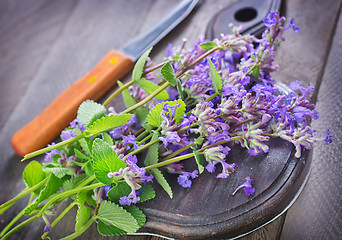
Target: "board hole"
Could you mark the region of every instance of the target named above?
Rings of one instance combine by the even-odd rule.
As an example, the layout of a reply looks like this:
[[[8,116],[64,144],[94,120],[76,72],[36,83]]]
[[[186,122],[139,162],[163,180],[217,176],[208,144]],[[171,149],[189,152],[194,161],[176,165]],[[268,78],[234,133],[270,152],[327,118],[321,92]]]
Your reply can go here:
[[[236,12],[234,16],[235,20],[236,20],[240,22],[247,22],[253,20],[257,15],[257,11],[255,9],[250,7],[246,7],[246,8],[241,9]]]

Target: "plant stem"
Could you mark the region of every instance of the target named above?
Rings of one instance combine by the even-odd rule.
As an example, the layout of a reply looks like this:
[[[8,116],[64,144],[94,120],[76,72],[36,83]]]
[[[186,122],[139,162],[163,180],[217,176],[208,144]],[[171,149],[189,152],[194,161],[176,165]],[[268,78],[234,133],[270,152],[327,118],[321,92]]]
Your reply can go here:
[[[169,159],[165,161],[157,163],[156,164],[145,167],[145,171],[146,169],[147,171],[152,169],[161,167],[172,163],[176,162],[193,157],[194,155],[194,153],[192,153],[184,155]]]
[[[228,140],[223,140],[207,146],[200,149],[197,151],[201,151],[201,152],[205,150],[216,146],[221,145],[225,143],[226,143],[237,140],[242,139],[243,139],[243,136],[235,136],[237,137],[233,137]]]
[[[131,152],[130,155],[133,155],[138,153],[148,148],[154,144],[159,142],[160,140],[158,139],[156,139],[146,144]]]
[[[17,221],[24,215],[25,209],[25,207],[16,217],[12,219],[10,223],[8,223],[6,227],[1,231],[0,236],[1,238]],[[31,194],[30,198],[27,205],[28,207],[31,203],[33,198],[33,194]]]
[[[79,135],[69,139],[50,146],[36,151],[28,154],[24,156],[24,158],[20,161],[24,161],[31,158],[52,150],[57,149],[57,148],[74,142],[77,141],[82,138],[86,136],[83,133]]]
[[[61,239],[59,240],[70,240],[74,239],[79,236],[85,231],[93,224],[96,219],[96,216],[93,216],[80,230],[68,236]]]
[[[105,107],[118,95],[124,90],[126,89],[133,84],[134,84],[134,82],[132,79],[131,81],[125,84],[117,90],[110,96],[107,98],[103,104]]]
[[[218,91],[217,93],[216,91],[215,93],[205,100],[205,102],[208,102],[215,98],[215,97],[219,95]]]
[[[32,217],[26,220],[20,224],[18,225],[14,228],[1,238],[1,240],[5,240],[6,239],[19,230],[25,226],[38,219],[39,218],[36,214],[36,216],[32,216]]]
[[[58,194],[53,197],[46,203],[44,205],[40,211],[38,212],[37,216],[40,217],[44,214],[45,210],[53,203],[58,200],[62,200],[69,196],[79,192],[90,190],[100,187],[104,186],[106,184],[100,183],[96,183],[91,185],[79,188],[75,188],[71,190]]]
[[[39,183],[30,188],[26,189],[18,195],[12,199],[8,201],[0,206],[0,214],[3,214],[5,210],[4,209],[8,206],[15,203],[17,201],[25,196],[30,193],[34,191],[46,183],[49,178],[50,177],[47,177]]]
[[[171,84],[168,82],[166,82],[161,86],[154,92],[141,101],[120,113],[122,114],[126,113],[130,113],[137,109],[138,108],[142,106],[152,99],[161,92],[169,86]]]
[[[186,150],[190,148],[195,145],[197,144],[194,142],[192,142],[192,143],[185,146],[179,149],[171,154],[167,156],[163,159],[161,160],[164,161],[170,159],[176,156]]]
[[[76,200],[70,204],[59,216],[55,219],[51,225],[51,229],[52,228],[67,214],[76,204]],[[45,239],[48,234],[48,232],[45,232],[42,236],[42,237],[40,238]]]

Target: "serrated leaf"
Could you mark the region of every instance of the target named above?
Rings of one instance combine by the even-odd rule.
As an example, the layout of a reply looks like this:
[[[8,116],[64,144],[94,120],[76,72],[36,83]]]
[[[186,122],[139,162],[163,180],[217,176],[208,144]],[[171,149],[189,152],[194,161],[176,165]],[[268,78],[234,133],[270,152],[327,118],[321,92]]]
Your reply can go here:
[[[149,81],[144,78],[141,78],[137,83],[146,93],[151,94],[156,91],[159,87],[158,85],[154,84],[154,83]],[[158,94],[154,97],[160,100],[167,100],[169,97],[168,93],[164,90]]]
[[[100,221],[99,221],[97,225],[98,232],[102,235],[105,236],[114,236],[127,234],[127,232],[114,226],[108,225]]]
[[[108,198],[113,202],[118,204],[120,199],[122,196],[126,196],[130,194],[132,190],[130,186],[125,182],[118,182],[117,184],[108,191]]]
[[[84,124],[85,127],[92,124],[93,122],[102,117],[106,115],[106,108],[102,105],[91,100],[85,100],[80,106],[77,113],[77,119]]]
[[[79,231],[82,227],[89,219],[91,216],[92,210],[88,207],[85,206],[86,198],[86,194],[85,192],[81,192],[77,194],[77,202],[78,208],[76,216],[75,232]]]
[[[141,191],[142,191],[139,197],[140,197],[140,200],[137,202],[143,202],[154,198],[155,196],[156,195],[154,190],[151,184],[147,183],[145,184],[147,185],[142,186]]]
[[[126,210],[134,217],[138,224],[139,228],[143,226],[144,225],[146,221],[146,217],[142,211],[136,206],[135,205],[132,205],[128,206],[124,206],[125,211]]]
[[[133,115],[129,114],[118,114],[116,115],[111,115],[105,116],[99,119],[86,129],[85,132],[86,137],[89,137],[98,133],[104,132],[121,126],[125,124],[130,120]]]
[[[151,170],[151,171],[154,176],[154,177],[156,180],[168,194],[170,197],[171,199],[173,196],[172,190],[171,188],[167,181],[164,177],[162,173],[159,169],[154,168],[154,169]]]
[[[92,146],[93,152],[93,167],[96,178],[101,182],[107,185],[113,183],[113,179],[107,176],[109,172],[115,172],[119,171],[120,168],[125,168],[126,164],[120,159],[116,153],[107,143],[100,139],[95,139],[93,142],[93,148]]]
[[[252,74],[256,80],[258,80],[260,71],[260,66],[259,65],[257,66],[253,69]]]
[[[200,47],[207,51],[212,49],[213,48],[217,47],[218,46],[217,43],[210,41],[200,44]]]
[[[111,147],[114,143],[113,138],[106,132],[101,133],[103,134],[102,137],[103,141],[104,141],[110,145]]]
[[[179,79],[177,79],[177,88],[180,98],[180,99],[184,99],[184,95],[181,83]]]
[[[101,204],[99,208],[97,217],[99,221],[98,228],[99,232],[105,236],[116,235],[118,231],[116,230],[119,229],[128,233],[132,233],[136,232],[139,228],[137,221],[130,213],[120,206],[108,201],[104,200]]]
[[[145,66],[147,59],[152,49],[152,47],[149,49],[143,54],[141,56],[137,61],[133,69],[132,73],[132,77],[133,81],[139,81],[141,79]]]
[[[161,117],[161,113],[163,109],[165,104],[167,104],[171,106],[175,106],[175,105],[179,104],[179,105],[176,110],[174,117],[176,121],[176,124],[181,122],[183,118],[185,111],[185,103],[180,99],[173,101],[168,101],[157,104],[154,108],[152,108],[148,115],[146,119],[149,125],[150,124],[152,126],[159,127],[164,119]]]
[[[62,179],[61,179],[57,177],[53,174],[51,174],[48,181],[46,182],[45,186],[41,191],[39,195],[31,205],[25,210],[25,214],[27,215],[31,213],[34,209],[35,210],[38,205],[38,204],[42,202],[48,198],[53,194],[57,192],[60,188],[62,184]]]
[[[177,77],[176,79],[174,71],[171,61],[167,61],[162,67],[160,71],[161,75],[173,86],[177,86],[176,85]]]
[[[199,174],[201,174],[204,170],[204,165],[203,167],[204,163],[203,156],[196,151],[198,150],[194,150],[194,155],[198,168]]]
[[[217,92],[221,92],[222,90],[223,85],[222,84],[222,79],[218,73],[214,65],[209,57],[208,58],[210,68],[211,78],[212,80],[212,84],[216,91]]]
[[[86,178],[86,175],[84,174],[80,174],[82,175],[79,175],[73,178],[71,178],[63,182],[62,187],[62,188],[64,191],[68,191],[73,189],[75,187]]]
[[[46,175],[42,169],[42,167],[40,163],[36,161],[31,161],[25,168],[23,174],[23,179],[27,186],[30,188],[34,186],[40,182],[45,179]],[[33,192],[35,193],[33,194],[38,195],[41,190],[42,190],[43,186]]]
[[[131,95],[127,89],[125,89],[121,92],[123,100],[126,107],[127,108],[128,108],[135,105],[137,103],[133,97]],[[120,87],[124,86],[123,85],[119,80],[117,83],[119,86]]]
[[[145,166],[149,166],[157,163],[159,159],[158,150],[159,142],[156,143],[149,147],[148,152],[147,154],[144,162]],[[158,139],[159,135],[159,134],[156,130],[153,134],[151,141],[152,142]]]

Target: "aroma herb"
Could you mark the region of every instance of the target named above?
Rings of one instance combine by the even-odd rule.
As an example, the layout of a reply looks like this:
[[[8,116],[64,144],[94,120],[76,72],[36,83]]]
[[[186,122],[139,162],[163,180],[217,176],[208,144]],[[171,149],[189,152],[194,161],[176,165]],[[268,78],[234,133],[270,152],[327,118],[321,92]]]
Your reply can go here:
[[[119,83],[119,89],[102,105],[88,99],[80,105],[76,119],[61,134],[61,142],[27,155],[23,161],[45,153],[44,162],[31,161],[24,170],[23,179],[27,187],[16,197],[1,205],[0,210],[2,214],[18,200],[27,195],[31,196],[26,208],[0,233],[2,239],[6,239],[24,226],[42,217],[46,223],[42,238],[48,238],[48,234],[67,212],[76,205],[78,209],[75,224],[75,232],[63,239],[74,239],[96,222],[99,233],[106,236],[117,235],[136,232],[146,221],[145,215],[135,204],[152,199],[157,194],[151,185],[151,181],[158,182],[172,199],[173,191],[160,169],[165,168],[169,173],[178,175],[177,181],[183,188],[189,188],[199,175],[205,171],[215,174],[217,178],[228,178],[235,170],[235,163],[231,162],[229,157],[231,144],[238,144],[253,156],[269,151],[268,140],[273,137],[279,137],[292,143],[296,149],[295,157],[300,158],[302,148],[310,149],[316,141],[325,141],[328,145],[333,140],[328,129],[325,133],[325,137],[320,138],[313,135],[315,131],[309,125],[310,121],[318,118],[318,112],[308,99],[309,94],[314,90],[311,86],[304,86],[298,81],[291,82],[290,87],[293,91],[288,93],[280,92],[275,85],[271,75],[279,67],[274,64],[276,47],[284,40],[283,33],[287,28],[299,33],[299,28],[292,19],[288,22],[276,12],[271,12],[264,22],[267,28],[260,39],[250,35],[241,36],[238,29],[233,27],[234,35],[228,35],[210,42],[200,39],[192,49],[186,49],[186,42],[179,48],[173,48],[170,44],[167,50],[168,56],[163,63],[154,65],[149,57],[150,49],[138,60],[133,71],[133,80],[125,84]],[[108,106],[111,100],[121,93],[127,109],[120,113]],[[231,191],[234,195],[242,187],[248,197],[258,190],[253,188],[251,179],[246,177],[246,182]],[[51,210],[54,206],[67,199],[71,199],[70,205],[58,216]],[[185,169],[181,163],[186,160],[196,162],[197,169]],[[31,217],[12,228],[23,214]],[[159,78],[159,84],[151,82]],[[220,165],[221,173],[215,170]]]

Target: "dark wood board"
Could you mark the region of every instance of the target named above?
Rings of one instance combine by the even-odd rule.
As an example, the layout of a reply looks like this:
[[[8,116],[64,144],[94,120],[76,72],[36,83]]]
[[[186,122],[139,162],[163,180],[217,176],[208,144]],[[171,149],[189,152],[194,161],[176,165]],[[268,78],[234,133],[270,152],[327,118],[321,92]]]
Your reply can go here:
[[[56,1],[50,2],[35,0],[18,2],[9,0],[0,2],[0,51],[2,55],[0,62],[1,79],[0,124],[0,180],[1,186],[0,203],[13,196],[24,187],[20,179],[25,163],[19,163],[20,158],[15,155],[10,144],[10,139],[13,133],[35,116],[60,92],[85,73],[110,49],[119,47],[158,18],[163,11],[173,6],[176,1]],[[174,186],[175,197],[171,202],[161,190],[157,199],[143,205],[149,220],[143,230],[165,234],[165,226],[169,227],[168,236],[187,236],[195,239],[217,233],[215,239],[220,236],[224,238],[237,235],[255,228],[267,222],[282,212],[296,195],[309,169],[310,157],[305,162],[290,157],[291,145],[275,144],[281,148],[285,147],[286,151],[279,151],[286,156],[277,160],[277,166],[272,166],[273,157],[271,153],[263,159],[254,159],[250,161],[246,158],[233,161],[245,164],[248,168],[242,169],[243,164],[236,164],[241,167],[225,182],[206,175],[194,182],[193,191],[203,197],[202,202],[203,206],[196,204],[197,199],[188,191]],[[319,86],[325,69],[326,60],[332,43],[338,46],[339,40],[331,41],[334,35],[342,1],[311,1],[287,1],[286,8],[287,16],[293,17],[302,29],[301,34],[288,33],[286,37],[287,41],[280,47],[277,59],[281,69],[276,76],[279,81],[285,83],[298,79],[314,86]],[[325,194],[312,184],[308,197],[311,201],[304,197],[299,205],[270,224],[242,238],[245,239],[292,239],[301,231],[303,239],[311,239],[316,236],[311,232],[330,232],[326,237],[338,236],[341,231],[339,217],[340,205],[333,191],[326,198],[324,207],[315,202],[316,197]],[[236,1],[202,1],[202,3],[185,21],[155,47],[151,56],[157,61],[164,57],[167,44],[179,45],[184,37],[191,43],[196,40],[200,34],[204,34],[210,18],[220,9]],[[324,166],[326,170],[337,164],[332,174],[320,176],[318,167],[314,163],[311,170],[316,174],[311,179],[315,183],[332,188],[339,183],[341,177],[337,174],[341,169],[337,145],[328,152],[335,157]],[[247,173],[255,180],[256,194],[250,198],[241,193],[231,196],[231,191],[242,182]],[[44,225],[41,221],[16,234],[15,239],[38,239]],[[67,222],[56,226],[54,238],[63,237],[73,229],[72,214]],[[310,229],[308,218],[314,218],[309,213],[314,205],[321,209],[321,216]],[[25,205],[21,202],[7,215],[1,217],[0,228]],[[80,239],[99,239],[94,226]],[[324,116],[328,116],[330,111],[335,111],[335,118],[339,117],[337,109],[327,108],[325,104],[321,105]],[[125,236],[116,239],[159,239],[152,236]],[[313,154],[313,162],[321,155],[326,157],[325,147]],[[340,74],[324,76],[325,81],[337,80]],[[328,72],[335,72],[340,69],[327,64]],[[207,178],[210,182],[202,192],[201,185]],[[330,225],[323,228],[317,224],[326,222],[326,217]],[[340,103],[341,97],[334,95],[331,99]],[[321,103],[325,100],[329,87],[321,97]],[[328,118],[316,127],[322,129]],[[123,108],[121,103],[114,103],[117,109]],[[191,228],[194,218],[199,225]],[[212,202],[208,195],[212,192],[215,198]],[[258,175],[258,167],[264,170],[263,174]],[[332,206],[328,205],[330,198],[334,200]],[[335,176],[332,182],[328,180],[330,176]],[[228,188],[227,192],[222,191],[223,186]],[[335,56],[333,61],[338,62],[339,58]],[[171,219],[173,223],[164,224]],[[300,226],[306,219],[306,225]],[[242,151],[241,156],[248,156]],[[335,122],[335,130],[339,129]]]

